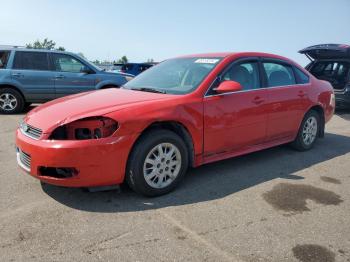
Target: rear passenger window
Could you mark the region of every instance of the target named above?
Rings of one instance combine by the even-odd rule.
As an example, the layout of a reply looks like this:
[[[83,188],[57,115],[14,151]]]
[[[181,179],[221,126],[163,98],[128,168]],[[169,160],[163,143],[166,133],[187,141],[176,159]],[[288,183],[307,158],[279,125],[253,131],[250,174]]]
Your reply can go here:
[[[292,85],[296,84],[296,82],[293,71],[291,67],[291,66],[279,64],[279,63],[268,62],[264,62],[263,64],[267,77],[267,81],[268,87],[281,86]]]
[[[5,51],[0,51],[0,69],[2,69],[6,68],[8,60],[9,54],[11,52]]]
[[[248,90],[260,88],[260,83],[259,79],[258,66],[257,62],[243,62],[245,63],[235,64],[223,75],[222,79],[223,81],[228,80],[239,82],[242,86],[244,90]]]
[[[303,72],[299,69],[295,67],[295,71],[297,79],[297,83],[300,84],[304,84],[309,83],[309,76]]]
[[[49,70],[48,60],[47,55],[47,53],[43,52],[30,52],[16,51],[15,55],[13,68],[15,69],[36,70]]]

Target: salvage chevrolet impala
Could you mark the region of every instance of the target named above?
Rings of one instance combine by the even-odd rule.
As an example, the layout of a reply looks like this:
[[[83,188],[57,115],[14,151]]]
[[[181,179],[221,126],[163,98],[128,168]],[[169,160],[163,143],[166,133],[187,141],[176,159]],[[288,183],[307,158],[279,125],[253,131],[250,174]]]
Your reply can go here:
[[[188,168],[288,143],[298,150],[303,151],[312,148],[317,139],[324,136],[325,123],[332,117],[334,110],[334,94],[331,85],[327,82],[317,79],[293,61],[280,56],[262,53],[244,52],[246,53],[219,53],[188,56],[167,60],[149,69],[132,80],[119,89],[109,89],[72,95],[49,102],[34,109],[25,117],[16,134],[17,158],[19,166],[35,177],[44,182],[56,185],[72,187],[87,187],[117,185],[126,181],[132,189],[149,197],[167,193],[175,188],[183,178]]]

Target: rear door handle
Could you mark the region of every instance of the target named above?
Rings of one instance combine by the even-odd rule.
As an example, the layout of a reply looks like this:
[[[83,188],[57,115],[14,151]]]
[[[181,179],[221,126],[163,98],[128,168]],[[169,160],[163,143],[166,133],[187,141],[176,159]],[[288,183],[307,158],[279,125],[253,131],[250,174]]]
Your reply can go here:
[[[252,102],[257,105],[258,105],[264,102],[264,98],[263,100],[260,96],[256,96],[253,100]]]
[[[302,98],[306,96],[306,93],[303,91],[299,91],[298,94],[299,97]]]

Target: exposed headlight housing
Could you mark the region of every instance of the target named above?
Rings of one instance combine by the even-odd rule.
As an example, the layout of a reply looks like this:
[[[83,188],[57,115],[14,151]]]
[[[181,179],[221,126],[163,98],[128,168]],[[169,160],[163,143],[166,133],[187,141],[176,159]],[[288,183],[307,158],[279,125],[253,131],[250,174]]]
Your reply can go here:
[[[118,128],[118,123],[112,119],[105,117],[90,117],[75,121],[59,127],[54,130],[49,139],[60,140],[79,140],[98,139],[105,138],[111,136]]]

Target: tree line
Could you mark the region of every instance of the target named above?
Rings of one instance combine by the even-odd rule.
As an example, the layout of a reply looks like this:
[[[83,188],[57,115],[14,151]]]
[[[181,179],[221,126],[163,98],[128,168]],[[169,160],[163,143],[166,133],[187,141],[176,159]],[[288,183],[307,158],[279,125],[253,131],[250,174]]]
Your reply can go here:
[[[30,43],[26,44],[26,48],[35,49],[58,50],[59,51],[66,51],[66,50],[63,46],[56,47],[56,43],[52,40],[47,39],[46,37],[43,41],[37,40],[32,43]],[[114,61],[108,61],[106,60],[102,61],[95,59],[97,60],[91,61],[95,64],[111,64],[120,63],[124,64],[129,62],[129,59],[125,55]],[[79,51],[78,55],[84,58],[85,58],[84,54],[80,52]],[[148,59],[147,62],[154,62],[154,60],[152,59]]]

